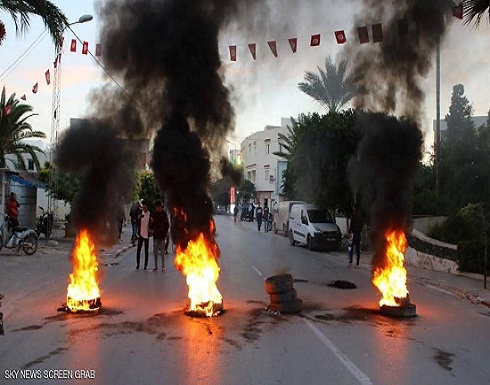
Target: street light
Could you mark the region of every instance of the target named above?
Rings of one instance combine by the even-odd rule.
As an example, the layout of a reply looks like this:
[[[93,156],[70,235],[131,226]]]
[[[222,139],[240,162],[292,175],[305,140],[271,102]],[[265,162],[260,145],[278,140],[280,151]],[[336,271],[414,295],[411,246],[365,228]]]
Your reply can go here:
[[[56,47],[56,56],[54,70],[53,92],[52,105],[52,115],[51,138],[50,164],[53,166],[53,153],[57,143],[57,137],[59,129],[60,119],[61,86],[61,59],[62,47],[60,43]],[[71,30],[72,25],[84,23],[91,21],[94,17],[89,14],[83,14],[77,21],[67,24],[63,29],[62,34],[67,28]],[[50,187],[53,187],[54,191],[57,191],[57,181],[56,170],[54,167],[50,173],[50,181],[55,183],[50,183]],[[48,212],[56,212],[57,210],[56,203],[53,208],[52,194],[48,194]]]

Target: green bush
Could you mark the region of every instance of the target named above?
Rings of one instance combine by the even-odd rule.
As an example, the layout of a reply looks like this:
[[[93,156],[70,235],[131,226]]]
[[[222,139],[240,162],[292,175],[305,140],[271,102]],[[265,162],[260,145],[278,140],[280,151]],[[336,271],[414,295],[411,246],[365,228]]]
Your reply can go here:
[[[458,243],[457,260],[459,266],[459,270],[462,271],[483,274],[484,270],[484,245],[478,240],[472,240],[470,241],[463,241]],[[489,270],[487,266],[487,274]]]
[[[452,215],[443,223],[434,225],[429,230],[427,235],[431,238],[456,245],[460,242],[474,239],[480,236],[480,234],[475,234],[473,225],[466,219],[458,215]]]

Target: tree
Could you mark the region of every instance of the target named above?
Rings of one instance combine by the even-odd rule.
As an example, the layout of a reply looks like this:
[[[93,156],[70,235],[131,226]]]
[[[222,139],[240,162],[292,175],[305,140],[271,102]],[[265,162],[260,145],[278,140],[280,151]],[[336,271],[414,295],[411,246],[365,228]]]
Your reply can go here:
[[[289,199],[299,199],[314,203],[322,207],[344,211],[348,210],[352,201],[352,196],[347,175],[347,166],[349,161],[355,153],[361,134],[355,127],[355,115],[352,110],[340,113],[330,113],[326,115],[312,114],[300,115],[297,120],[292,120],[293,124],[288,138],[286,138],[289,144],[287,156],[288,163],[286,171],[283,177],[283,186],[288,188]]]
[[[55,169],[53,165],[48,161],[46,161],[43,168],[39,172],[39,178],[46,186],[50,194],[54,199],[63,201],[66,203],[72,203],[76,192],[80,190],[81,186],[80,178],[79,177],[61,169]]]
[[[34,162],[37,170],[41,169],[36,152],[42,152],[42,150],[36,146],[25,143],[23,139],[44,138],[47,136],[42,132],[33,130],[31,125],[26,121],[31,117],[36,115],[35,113],[24,116],[32,111],[32,106],[25,104],[21,104],[18,99],[15,99],[15,94],[12,94],[7,100],[5,86],[3,88],[0,100],[0,168],[6,168],[6,155],[9,154],[16,156],[16,162],[11,161],[18,169],[27,170],[25,155],[29,155]]]
[[[341,61],[337,68],[335,63],[330,56],[326,56],[325,61],[325,70],[318,68],[320,76],[310,71],[306,72],[304,78],[305,82],[300,82],[298,85],[299,89],[319,102],[329,112],[337,112],[352,99],[358,93],[358,89],[355,84],[355,76],[352,74],[347,75],[347,61]]]
[[[295,200],[295,193],[293,179],[294,169],[294,162],[292,162],[295,156],[295,152],[304,127],[300,122],[303,116],[300,116],[298,120],[291,118],[291,126],[287,126],[288,134],[278,133],[278,141],[280,145],[284,150],[278,152],[274,152],[274,155],[284,159],[288,162],[288,166],[281,176],[281,185],[284,196],[289,200]]]
[[[447,127],[448,141],[458,141],[465,136],[474,132],[474,125],[471,119],[473,109],[464,93],[464,86],[461,84],[454,85],[451,100],[451,104],[449,108],[449,112],[446,116],[445,119],[447,123]]]
[[[488,12],[489,18],[490,21],[490,0],[464,0],[463,5],[465,20],[465,24],[468,24],[474,21],[476,26],[478,26],[485,13]]]
[[[164,197],[156,184],[153,172],[149,171],[142,170],[137,172],[136,177],[136,181],[135,196],[141,199],[145,199],[148,203],[148,207],[152,210],[157,199],[164,201]]]
[[[255,186],[252,182],[248,180],[244,180],[241,186],[239,187],[238,192],[238,202],[248,202],[250,199],[254,198],[256,194],[256,190]]]
[[[15,24],[17,34],[25,33],[28,29],[30,25],[30,19],[31,15],[36,15],[41,17],[55,44],[57,46],[61,40],[63,30],[67,26],[68,22],[67,18],[55,4],[50,1],[44,0],[0,0],[0,10],[10,14]]]
[[[214,202],[218,205],[228,207],[230,203],[230,190],[232,183],[230,179],[226,177],[221,178],[212,184],[211,189],[211,195]]]

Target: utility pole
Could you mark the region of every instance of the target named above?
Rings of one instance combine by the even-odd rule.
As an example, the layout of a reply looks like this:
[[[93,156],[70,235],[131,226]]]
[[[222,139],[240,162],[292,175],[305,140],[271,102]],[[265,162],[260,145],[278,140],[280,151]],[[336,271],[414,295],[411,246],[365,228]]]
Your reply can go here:
[[[436,44],[436,127],[435,160],[434,158],[435,166],[435,186],[436,194],[438,197],[440,190],[440,162],[441,158],[440,154],[441,144],[440,119],[440,79],[441,75],[440,62],[440,37]]]

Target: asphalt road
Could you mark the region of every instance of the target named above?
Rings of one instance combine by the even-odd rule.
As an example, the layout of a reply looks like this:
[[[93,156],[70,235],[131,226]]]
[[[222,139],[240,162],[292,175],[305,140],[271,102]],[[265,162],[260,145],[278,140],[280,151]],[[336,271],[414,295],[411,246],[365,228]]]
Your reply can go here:
[[[348,269],[346,252],[323,253],[290,246],[288,240],[279,235],[259,233],[253,223],[233,223],[233,217],[216,216],[217,240],[221,250],[219,287],[224,299],[225,314],[208,319],[187,317],[182,313],[188,296],[185,279],[173,266],[172,255],[167,256],[165,273],[135,270],[135,247],[117,253],[128,241],[129,226],[125,228],[125,244],[99,251],[102,307],[96,315],[67,314],[56,311],[65,298],[71,264],[68,259],[72,241],[61,241],[57,247],[51,247],[42,242],[38,252],[30,257],[3,250],[0,254],[0,291],[6,295],[2,308],[5,314],[5,335],[0,337],[0,384],[30,383],[35,384],[335,384],[445,384],[490,384],[490,343],[490,309],[469,301],[466,296],[481,286],[481,281],[409,267],[408,289],[417,308],[417,318],[395,319],[381,315],[378,310],[379,296],[370,281],[369,254],[363,254],[361,269]],[[295,280],[294,286],[306,305],[300,315],[273,314],[266,310],[269,301],[264,289],[264,278],[282,272],[290,272]],[[357,285],[357,289],[343,290],[327,286],[334,280],[347,280]],[[153,268],[153,257],[150,252],[149,268]]]

